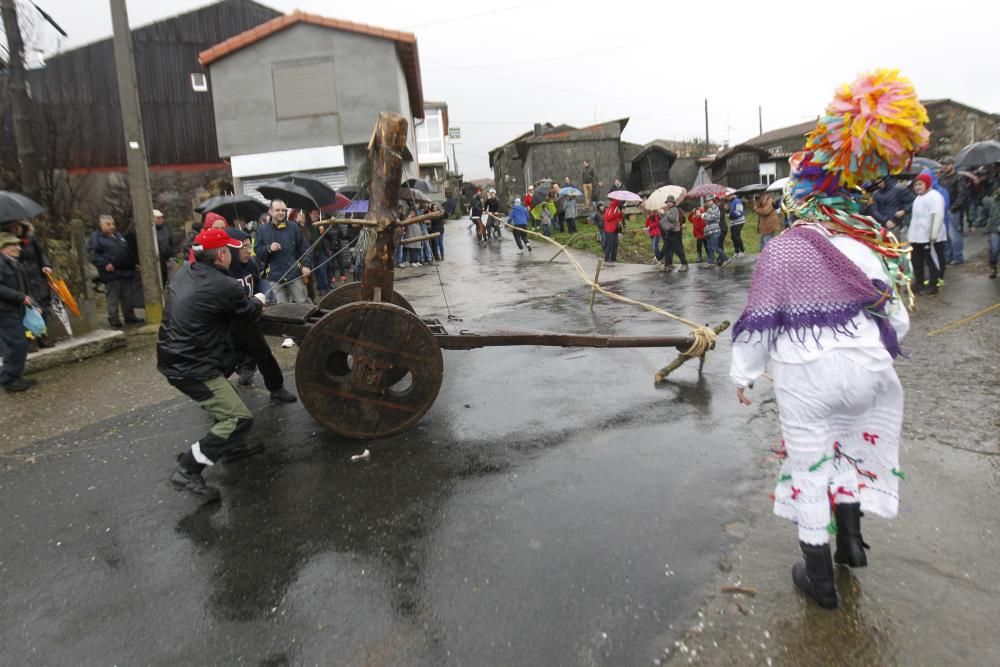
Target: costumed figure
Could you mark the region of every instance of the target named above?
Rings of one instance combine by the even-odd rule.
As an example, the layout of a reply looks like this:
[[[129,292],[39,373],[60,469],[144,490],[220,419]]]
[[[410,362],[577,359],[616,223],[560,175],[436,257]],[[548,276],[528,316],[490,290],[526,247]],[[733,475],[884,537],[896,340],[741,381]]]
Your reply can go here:
[[[745,393],[770,363],[782,431],[782,468],[774,494],[774,514],[795,521],[804,561],[795,564],[792,574],[795,585],[825,608],[838,606],[832,562],[858,568],[868,564],[860,529],[862,512],[889,518],[896,516],[899,501],[898,486],[904,476],[899,463],[899,442],[903,411],[903,390],[892,365],[910,323],[905,305],[912,303],[909,249],[873,218],[861,215],[859,184],[907,169],[913,154],[927,144],[927,116],[911,83],[893,70],[876,70],[840,88],[801,152],[791,158],[792,172],[781,206],[797,220],[790,229],[765,244],[754,270],[747,307],[733,328],[732,375],[741,404],[751,404]],[[832,559],[828,535],[836,533],[836,553]]]

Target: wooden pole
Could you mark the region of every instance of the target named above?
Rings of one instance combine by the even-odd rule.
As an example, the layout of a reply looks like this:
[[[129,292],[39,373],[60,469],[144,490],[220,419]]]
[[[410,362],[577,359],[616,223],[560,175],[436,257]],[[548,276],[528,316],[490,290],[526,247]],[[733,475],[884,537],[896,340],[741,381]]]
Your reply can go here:
[[[577,233],[572,236],[565,244],[561,244],[559,251],[548,260],[548,263],[550,263],[557,258],[560,254],[564,252],[569,245],[580,235]]]
[[[597,266],[592,288],[589,306],[592,311],[595,300],[597,291],[599,286],[599,278],[600,274],[603,264],[603,258],[598,258]]]
[[[134,59],[132,36],[130,31],[125,0],[109,0],[113,25],[113,43],[129,180],[129,189],[133,212],[142,278],[146,321],[150,324],[159,324],[162,319],[162,281],[152,211],[151,189]]]
[[[389,112],[381,112],[368,146],[372,167],[372,179],[370,187],[369,208],[366,219],[375,221],[376,239],[367,249],[360,299],[368,301],[380,301],[391,303],[394,280],[396,209],[398,203],[403,161],[402,152],[406,144],[408,123],[401,115]]]
[[[654,379],[657,384],[665,380],[668,375],[686,362],[695,357],[680,353],[673,361],[655,374]],[[724,321],[712,329],[718,335],[730,326],[730,321]],[[700,374],[704,364],[704,354],[700,355],[699,374]]]

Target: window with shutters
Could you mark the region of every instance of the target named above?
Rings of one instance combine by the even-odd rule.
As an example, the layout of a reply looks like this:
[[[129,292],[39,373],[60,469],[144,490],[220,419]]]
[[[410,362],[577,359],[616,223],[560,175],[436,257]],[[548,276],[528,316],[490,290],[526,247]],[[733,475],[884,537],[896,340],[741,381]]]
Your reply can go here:
[[[276,116],[278,120],[333,114],[337,114],[337,103],[333,60],[328,58],[279,62],[272,65],[272,76],[275,101]]]

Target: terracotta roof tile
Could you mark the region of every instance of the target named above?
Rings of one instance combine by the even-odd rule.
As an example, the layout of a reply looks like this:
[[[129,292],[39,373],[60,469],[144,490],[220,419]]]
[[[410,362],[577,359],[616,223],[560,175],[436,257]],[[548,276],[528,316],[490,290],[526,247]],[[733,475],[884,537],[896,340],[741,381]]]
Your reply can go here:
[[[416,37],[413,33],[397,31],[359,23],[330,18],[295,10],[294,12],[278,17],[228,39],[199,53],[199,63],[206,66],[273,34],[298,23],[305,23],[322,27],[391,40],[395,42],[397,54],[402,64],[406,78],[411,108],[414,117],[421,119],[424,115],[423,97]]]

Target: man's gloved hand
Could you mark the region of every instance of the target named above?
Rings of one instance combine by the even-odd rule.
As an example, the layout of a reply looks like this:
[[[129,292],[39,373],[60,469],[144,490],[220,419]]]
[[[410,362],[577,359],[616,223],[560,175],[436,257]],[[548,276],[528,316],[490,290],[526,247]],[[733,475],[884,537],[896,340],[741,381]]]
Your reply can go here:
[[[253,295],[253,298],[257,299],[261,304],[262,305],[266,305],[267,301],[267,298],[265,294],[261,293],[257,293]]]

